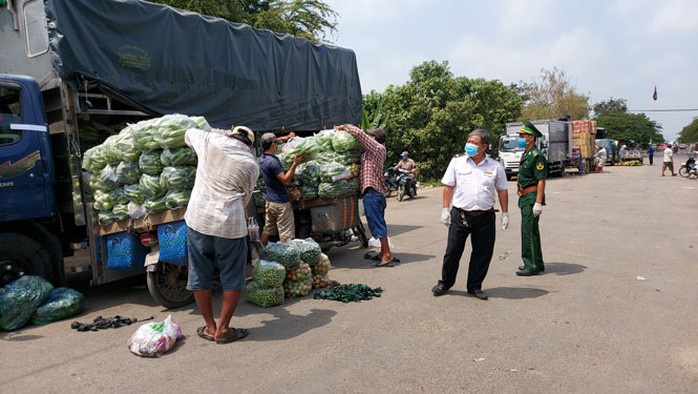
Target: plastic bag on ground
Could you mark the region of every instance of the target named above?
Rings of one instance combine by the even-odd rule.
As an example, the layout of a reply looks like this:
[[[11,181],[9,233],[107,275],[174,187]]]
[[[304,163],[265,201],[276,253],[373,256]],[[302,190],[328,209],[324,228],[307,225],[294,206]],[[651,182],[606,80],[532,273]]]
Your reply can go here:
[[[368,241],[368,246],[371,248],[375,248],[380,249],[381,247],[380,240],[373,237],[371,237]],[[389,236],[388,239],[388,243],[391,250],[394,249],[394,245],[391,240]]]
[[[25,275],[10,283],[0,290],[0,330],[9,331],[16,330],[24,326],[31,318],[34,312],[49,296],[54,287],[49,282],[39,276],[29,275]]]
[[[83,309],[84,298],[83,294],[73,289],[63,287],[56,288],[51,292],[49,296],[36,310],[31,317],[31,323],[35,325],[45,324],[74,316],[81,312]]]
[[[171,315],[168,315],[163,322],[152,322],[141,325],[133,335],[129,339],[127,343],[130,351],[137,355],[145,357],[158,357],[170,350],[178,339],[182,337],[182,333],[178,324],[173,321]]]

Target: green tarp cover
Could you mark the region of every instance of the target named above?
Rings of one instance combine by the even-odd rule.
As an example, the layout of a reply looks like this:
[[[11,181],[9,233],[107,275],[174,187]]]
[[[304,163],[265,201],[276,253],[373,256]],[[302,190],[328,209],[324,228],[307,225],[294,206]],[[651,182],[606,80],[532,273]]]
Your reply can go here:
[[[58,73],[74,89],[83,91],[85,82],[104,86],[157,114],[178,113],[194,116],[204,116],[213,127],[227,128],[231,125],[245,125],[256,131],[278,130],[283,127],[289,130],[319,130],[345,123],[360,124],[362,99],[355,54],[351,50],[301,39],[172,8],[142,1],[49,0],[46,7],[53,64]]]

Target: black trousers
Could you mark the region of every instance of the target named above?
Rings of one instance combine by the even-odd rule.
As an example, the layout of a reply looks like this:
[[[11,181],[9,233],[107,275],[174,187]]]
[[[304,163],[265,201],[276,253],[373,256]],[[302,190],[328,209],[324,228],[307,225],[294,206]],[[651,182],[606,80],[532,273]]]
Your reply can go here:
[[[486,276],[493,253],[496,233],[496,216],[494,212],[490,212],[477,216],[467,216],[456,208],[451,208],[451,223],[449,227],[447,248],[443,259],[442,276],[441,282],[450,288],[455,284],[461,258],[463,254],[468,236],[472,234],[471,241],[472,249],[469,264],[467,284],[467,291],[481,290],[483,282]]]

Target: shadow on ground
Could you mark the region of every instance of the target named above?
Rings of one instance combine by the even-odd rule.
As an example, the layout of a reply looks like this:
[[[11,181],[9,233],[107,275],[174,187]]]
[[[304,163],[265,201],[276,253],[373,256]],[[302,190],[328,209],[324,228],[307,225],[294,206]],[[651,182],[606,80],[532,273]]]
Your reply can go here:
[[[489,288],[483,289],[489,298],[516,299],[522,299],[537,298],[548,294],[547,290],[532,288],[528,288],[520,287],[522,288],[508,287],[498,287],[494,288]],[[469,297],[473,297],[465,291],[459,290],[455,291],[451,290],[448,294],[459,295]]]
[[[587,267],[583,265],[571,263],[554,262],[550,263],[545,263],[545,270],[544,274],[547,275],[551,274],[558,275],[570,275],[575,274],[582,273]]]

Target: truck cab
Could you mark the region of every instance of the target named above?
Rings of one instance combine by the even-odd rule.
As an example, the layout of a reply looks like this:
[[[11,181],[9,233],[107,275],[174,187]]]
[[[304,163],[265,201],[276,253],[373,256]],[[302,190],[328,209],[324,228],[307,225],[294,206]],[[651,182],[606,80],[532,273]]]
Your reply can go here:
[[[514,176],[518,175],[519,162],[524,151],[523,148],[518,147],[518,135],[504,135],[500,137],[499,146],[499,160],[504,168],[508,181]]]

